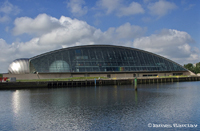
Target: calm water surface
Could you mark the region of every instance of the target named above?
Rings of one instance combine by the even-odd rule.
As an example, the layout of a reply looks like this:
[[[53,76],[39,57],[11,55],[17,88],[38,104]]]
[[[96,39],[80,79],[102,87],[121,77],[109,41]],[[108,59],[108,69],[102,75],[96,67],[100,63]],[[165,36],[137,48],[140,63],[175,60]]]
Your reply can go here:
[[[42,131],[49,130],[99,130],[103,131],[108,130],[138,130],[136,131],[145,130],[200,130],[200,82],[182,82],[178,83],[148,84],[138,85],[138,91],[134,91],[134,87],[131,85],[109,86],[66,88],[42,89],[0,91],[0,131],[14,130],[19,131],[38,130]],[[197,124],[197,127],[173,127],[174,123],[181,124]],[[156,125],[161,126],[169,126],[168,128],[164,127],[150,127]]]

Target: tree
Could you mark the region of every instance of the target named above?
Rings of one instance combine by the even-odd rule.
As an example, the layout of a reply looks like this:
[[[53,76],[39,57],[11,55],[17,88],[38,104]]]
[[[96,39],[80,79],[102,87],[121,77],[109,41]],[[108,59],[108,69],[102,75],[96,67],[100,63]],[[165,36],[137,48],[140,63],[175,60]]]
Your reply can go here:
[[[187,63],[189,64],[184,65],[185,68],[193,72],[194,68],[193,64],[191,63]]]
[[[200,62],[196,64],[196,67],[200,69]]]
[[[194,69],[194,73],[196,74],[200,73],[200,68],[196,67]]]
[[[184,64],[184,67],[189,70],[195,73],[196,74],[200,73],[200,62],[196,64],[196,68],[195,66],[192,65],[194,64],[188,63],[189,64]]]

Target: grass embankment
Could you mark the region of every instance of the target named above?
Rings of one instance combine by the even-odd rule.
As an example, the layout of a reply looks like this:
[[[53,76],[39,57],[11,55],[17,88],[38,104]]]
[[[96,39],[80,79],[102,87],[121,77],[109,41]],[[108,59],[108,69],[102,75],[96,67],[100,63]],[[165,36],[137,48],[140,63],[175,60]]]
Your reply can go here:
[[[181,75],[179,76],[158,76],[158,78],[173,78],[186,77],[190,77],[187,75]]]
[[[70,78],[61,78],[47,79],[39,79],[25,80],[15,80],[18,82],[38,82],[53,81],[65,81],[80,80],[94,80],[96,78],[97,81],[99,78],[99,77],[72,77]],[[100,77],[101,80],[102,79],[109,79],[106,77]]]
[[[188,77],[194,77],[192,76],[185,75],[181,75],[179,76],[154,76],[142,77],[143,78],[175,78]]]

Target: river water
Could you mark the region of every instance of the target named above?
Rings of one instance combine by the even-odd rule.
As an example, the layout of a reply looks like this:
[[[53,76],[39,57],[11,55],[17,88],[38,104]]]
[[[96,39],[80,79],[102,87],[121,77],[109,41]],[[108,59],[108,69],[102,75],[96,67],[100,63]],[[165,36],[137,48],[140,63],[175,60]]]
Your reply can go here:
[[[14,130],[19,131],[38,130],[42,131],[63,130],[63,131],[80,130],[94,131],[98,130],[103,131],[112,130],[116,131],[121,130],[129,131],[136,130],[138,131],[143,130],[200,130],[200,82],[177,82],[171,83],[149,84],[138,84],[138,91],[135,91],[133,85],[106,86],[65,88],[42,89],[12,90],[6,90],[0,91],[0,131],[9,131]]]

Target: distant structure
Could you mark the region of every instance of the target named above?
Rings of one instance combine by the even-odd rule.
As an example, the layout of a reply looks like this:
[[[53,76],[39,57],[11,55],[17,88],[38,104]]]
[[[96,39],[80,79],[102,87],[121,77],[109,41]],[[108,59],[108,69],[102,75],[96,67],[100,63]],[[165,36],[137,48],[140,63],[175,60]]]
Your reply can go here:
[[[70,77],[77,76],[81,77],[88,76],[94,76],[117,77],[135,77],[158,76],[181,75],[188,75],[191,73],[182,66],[168,59],[150,52],[128,47],[109,45],[87,45],[85,46],[78,46],[66,48],[49,52],[33,57],[29,59],[19,59],[14,61],[9,67],[8,72],[11,74],[39,74],[44,76],[58,77],[59,75],[64,77],[64,75]]]

